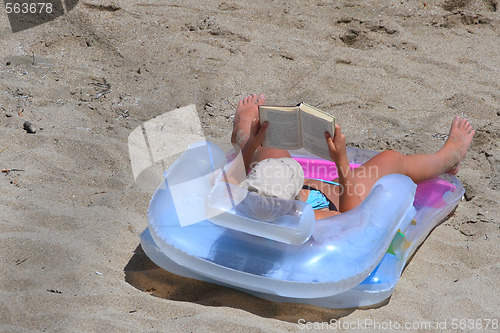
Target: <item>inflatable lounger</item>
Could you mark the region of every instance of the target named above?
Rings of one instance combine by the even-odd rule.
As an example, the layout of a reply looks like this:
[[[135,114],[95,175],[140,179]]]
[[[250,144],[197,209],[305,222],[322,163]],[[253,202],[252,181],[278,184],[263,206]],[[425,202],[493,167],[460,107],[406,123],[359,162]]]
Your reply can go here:
[[[159,266],[175,274],[232,287],[262,298],[278,302],[298,302],[329,308],[343,308],[371,305],[381,302],[391,295],[407,261],[431,231],[435,227],[454,211],[464,192],[463,187],[456,177],[447,175],[416,185],[406,176],[394,174],[383,177],[374,186],[366,199],[356,208],[340,215],[316,221],[311,206],[300,201],[265,198],[249,192],[227,182],[213,180],[221,177],[221,171],[230,168],[235,154],[226,154],[213,143],[201,142],[190,147],[165,173],[165,182],[160,185],[153,196],[148,210],[149,226],[141,235],[141,244],[148,257]],[[303,166],[306,178],[332,179],[337,175],[334,163],[301,152],[293,157]],[[348,153],[353,168],[358,166],[377,153],[369,151],[349,148]]]

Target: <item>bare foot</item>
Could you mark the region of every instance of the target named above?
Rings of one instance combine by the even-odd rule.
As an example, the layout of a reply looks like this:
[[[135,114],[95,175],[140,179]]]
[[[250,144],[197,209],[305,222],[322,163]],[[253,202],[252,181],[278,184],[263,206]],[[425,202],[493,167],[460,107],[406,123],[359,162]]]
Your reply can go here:
[[[451,160],[450,163],[453,163],[451,167],[447,172],[454,175],[458,172],[461,162],[465,156],[472,142],[472,139],[475,133],[470,123],[467,119],[456,116],[452,123],[449,134],[448,138],[442,150],[446,150],[449,152]]]
[[[233,144],[237,144],[243,148],[248,140],[251,128],[252,122],[254,119],[258,119],[258,106],[265,104],[265,98],[263,94],[257,96],[255,93],[249,96],[240,100],[238,104],[234,119],[233,127],[233,131],[231,141]]]

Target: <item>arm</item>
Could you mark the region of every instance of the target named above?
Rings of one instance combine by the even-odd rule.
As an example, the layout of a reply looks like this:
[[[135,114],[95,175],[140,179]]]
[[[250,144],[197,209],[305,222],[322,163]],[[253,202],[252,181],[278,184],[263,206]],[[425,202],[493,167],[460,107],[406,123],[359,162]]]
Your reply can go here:
[[[345,212],[357,206],[361,202],[361,198],[356,194],[355,187],[355,182],[353,177],[353,173],[350,167],[346,152],[345,137],[341,130],[340,125],[336,124],[334,137],[333,140],[328,133],[325,133],[326,140],[328,145],[330,156],[336,164],[339,176],[340,189],[339,206],[339,212]]]
[[[250,135],[248,141],[242,149],[242,156],[244,161],[245,167],[246,172],[248,172],[252,158],[256,150],[261,146],[264,141],[265,135],[266,130],[268,126],[268,122],[264,122],[261,127],[259,120],[257,119],[252,122]]]
[[[225,168],[225,172],[217,173],[215,177],[211,179],[212,185],[216,182],[222,181],[236,185],[239,185],[242,180],[241,175],[242,170],[239,170],[239,168],[245,168],[244,173],[247,174],[255,151],[259,148],[264,140],[266,130],[268,123],[266,122],[260,125],[258,120],[256,120],[252,123],[250,135],[245,145],[241,150],[241,153],[244,165],[242,166],[240,162],[232,163],[229,168]]]

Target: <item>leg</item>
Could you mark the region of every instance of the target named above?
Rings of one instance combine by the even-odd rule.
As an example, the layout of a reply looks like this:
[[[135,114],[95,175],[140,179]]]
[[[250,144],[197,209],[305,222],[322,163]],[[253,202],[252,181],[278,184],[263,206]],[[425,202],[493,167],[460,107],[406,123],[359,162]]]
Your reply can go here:
[[[386,175],[396,173],[407,175],[416,183],[434,178],[445,172],[456,174],[460,163],[463,159],[471,143],[475,132],[467,120],[456,117],[451,126],[448,138],[442,149],[433,154],[403,155],[394,151],[387,151],[380,153],[358,168],[354,170],[354,178],[361,200],[366,197],[376,181]]]

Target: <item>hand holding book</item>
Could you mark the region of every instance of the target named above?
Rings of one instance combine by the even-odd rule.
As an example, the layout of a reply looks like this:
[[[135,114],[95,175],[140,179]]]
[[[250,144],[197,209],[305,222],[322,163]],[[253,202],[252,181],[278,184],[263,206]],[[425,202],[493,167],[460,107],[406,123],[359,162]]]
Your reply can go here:
[[[314,154],[326,159],[331,159],[323,133],[328,132],[333,138],[335,131],[335,117],[306,104],[302,103],[298,105],[289,107],[283,106],[267,106],[263,105],[259,106],[259,111],[260,123],[268,122],[269,126],[263,146],[267,147],[290,150],[304,148]]]
[[[325,136],[329,150],[329,154],[331,158],[337,165],[342,164],[343,160],[346,159],[348,164],[346,147],[345,136],[342,132],[339,124],[335,124],[335,136],[331,137],[329,133],[325,131]]]

